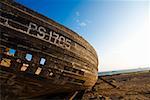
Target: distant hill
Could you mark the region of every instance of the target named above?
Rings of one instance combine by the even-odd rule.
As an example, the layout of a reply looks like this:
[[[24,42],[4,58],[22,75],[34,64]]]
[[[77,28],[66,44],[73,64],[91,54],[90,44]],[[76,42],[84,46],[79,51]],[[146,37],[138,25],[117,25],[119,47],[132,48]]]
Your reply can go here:
[[[150,67],[145,67],[147,68],[140,68],[134,69],[124,70],[112,71],[100,72],[99,71],[98,76],[110,75],[119,74],[126,73],[135,72],[146,71],[150,70]]]

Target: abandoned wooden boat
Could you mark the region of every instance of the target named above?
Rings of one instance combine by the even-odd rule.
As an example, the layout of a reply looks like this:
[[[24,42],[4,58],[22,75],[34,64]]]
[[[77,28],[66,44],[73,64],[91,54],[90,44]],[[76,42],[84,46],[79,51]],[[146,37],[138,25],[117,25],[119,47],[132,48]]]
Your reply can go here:
[[[0,0],[0,27],[1,31],[0,36],[0,72],[1,94],[2,98],[7,97],[14,98],[12,97],[23,98],[31,98],[47,94],[50,95],[73,93],[91,88],[95,83],[97,79],[98,75],[98,60],[97,55],[93,47],[89,43],[76,33],[62,25],[52,20],[13,1],[9,0]]]

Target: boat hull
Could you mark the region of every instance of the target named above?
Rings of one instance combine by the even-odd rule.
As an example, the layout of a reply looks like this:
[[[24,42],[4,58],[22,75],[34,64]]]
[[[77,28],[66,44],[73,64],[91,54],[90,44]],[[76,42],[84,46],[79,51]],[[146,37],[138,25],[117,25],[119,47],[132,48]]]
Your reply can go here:
[[[2,0],[1,3],[1,8],[0,13],[1,11],[0,22],[1,33],[0,40],[1,54],[0,69],[1,75],[0,73],[1,78],[2,94],[7,94],[11,96],[12,94],[20,98],[30,98],[38,96],[47,94],[51,95],[71,92],[83,90],[90,88],[94,85],[97,79],[98,73],[97,75],[98,67],[98,61],[96,53],[92,46],[76,33],[52,20],[45,17],[17,3],[9,0]]]

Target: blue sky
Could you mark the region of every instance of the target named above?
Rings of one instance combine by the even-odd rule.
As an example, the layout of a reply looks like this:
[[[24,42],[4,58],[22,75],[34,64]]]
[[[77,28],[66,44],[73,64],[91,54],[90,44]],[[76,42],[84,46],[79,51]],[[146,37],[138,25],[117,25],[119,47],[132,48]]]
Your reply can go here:
[[[150,2],[147,0],[37,0],[15,0],[18,2],[44,15],[66,26],[79,34],[87,40],[96,50],[98,54],[99,60],[99,71],[107,71],[125,69],[129,69],[143,67],[150,67]]]

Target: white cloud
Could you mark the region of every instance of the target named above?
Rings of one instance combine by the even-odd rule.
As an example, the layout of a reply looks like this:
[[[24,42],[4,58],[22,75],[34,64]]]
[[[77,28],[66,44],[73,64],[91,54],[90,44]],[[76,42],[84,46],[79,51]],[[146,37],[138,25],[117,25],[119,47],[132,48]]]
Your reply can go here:
[[[83,27],[87,26],[87,22],[83,22],[78,19],[76,19],[76,22],[78,26]]]
[[[88,23],[92,23],[92,21],[88,20],[85,21]]]
[[[80,21],[79,26],[84,27],[87,25],[85,22],[81,22]]]
[[[79,17],[81,17],[79,11],[77,11],[75,12],[76,16],[74,19],[75,23],[76,22],[78,27],[83,27],[88,26],[86,25],[91,23],[91,21],[86,19],[87,20],[81,21]]]
[[[76,15],[76,16],[80,16],[80,14],[77,10]]]
[[[78,24],[80,22],[78,18],[76,21]]]

